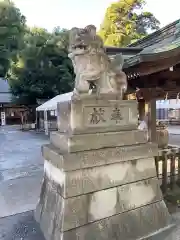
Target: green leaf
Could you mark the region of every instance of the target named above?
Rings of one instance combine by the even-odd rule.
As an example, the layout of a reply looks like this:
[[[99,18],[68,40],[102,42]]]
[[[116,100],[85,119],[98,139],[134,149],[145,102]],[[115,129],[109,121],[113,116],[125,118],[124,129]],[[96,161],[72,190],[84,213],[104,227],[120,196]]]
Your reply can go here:
[[[152,13],[148,12],[143,12],[141,8],[145,5],[145,1],[141,0],[122,0],[112,4],[107,8],[104,19],[102,23],[98,34],[103,40],[105,45],[114,46],[125,46],[129,44],[136,39],[137,40],[147,35],[149,30],[155,30],[159,29],[160,22],[156,19]],[[142,11],[137,11],[138,8]]]

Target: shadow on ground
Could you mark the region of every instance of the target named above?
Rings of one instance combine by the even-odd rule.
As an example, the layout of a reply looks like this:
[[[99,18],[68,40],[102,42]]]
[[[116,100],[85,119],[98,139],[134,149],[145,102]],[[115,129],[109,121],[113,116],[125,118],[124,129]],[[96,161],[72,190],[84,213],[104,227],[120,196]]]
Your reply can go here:
[[[23,213],[8,217],[0,219],[0,239],[3,240],[45,240],[40,230],[38,225],[35,221],[33,216],[33,212],[31,211],[29,212]]]

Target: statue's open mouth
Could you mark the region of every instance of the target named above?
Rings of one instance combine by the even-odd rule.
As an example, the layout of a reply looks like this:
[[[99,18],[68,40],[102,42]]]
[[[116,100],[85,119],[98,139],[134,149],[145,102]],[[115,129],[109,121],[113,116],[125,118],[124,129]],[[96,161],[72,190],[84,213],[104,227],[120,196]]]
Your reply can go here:
[[[78,44],[74,46],[76,47],[74,48],[87,49],[87,45],[83,44]]]
[[[87,50],[87,45],[83,44],[75,44],[77,45],[73,45],[72,48],[72,49],[77,50]]]
[[[71,47],[71,52],[74,56],[83,55],[87,53],[88,51],[88,46],[84,44],[76,44]]]

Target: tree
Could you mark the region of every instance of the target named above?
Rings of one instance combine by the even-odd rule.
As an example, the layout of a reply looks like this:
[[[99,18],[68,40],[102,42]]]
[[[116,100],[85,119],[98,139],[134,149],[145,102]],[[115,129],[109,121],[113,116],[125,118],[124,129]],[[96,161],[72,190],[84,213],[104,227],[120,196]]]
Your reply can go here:
[[[20,46],[21,46],[24,32],[25,22],[25,18],[21,13],[19,9],[14,5],[12,1],[8,0],[3,0],[5,1],[0,1],[0,76],[3,77],[5,76],[8,70],[10,61],[16,54],[16,53]]]
[[[106,12],[105,17],[100,27],[99,34],[103,40],[105,45],[110,46],[126,46],[131,43],[147,35],[149,30],[151,31],[159,29],[160,22],[156,19],[152,13],[148,12],[142,12],[145,1],[143,0],[121,0],[115,3],[114,3],[108,8]]]
[[[44,29],[33,28],[33,29],[28,29],[24,37],[24,45],[23,49],[19,53],[16,61],[12,61],[11,66],[8,77],[12,92],[16,96],[28,103],[35,104],[37,99],[46,99],[51,98],[59,94],[64,93],[71,91],[73,86],[74,74],[73,67],[71,61],[68,57],[68,53],[66,48],[61,44],[65,41],[61,37],[60,31],[58,34],[53,33],[51,34]],[[64,36],[64,31],[62,35]]]

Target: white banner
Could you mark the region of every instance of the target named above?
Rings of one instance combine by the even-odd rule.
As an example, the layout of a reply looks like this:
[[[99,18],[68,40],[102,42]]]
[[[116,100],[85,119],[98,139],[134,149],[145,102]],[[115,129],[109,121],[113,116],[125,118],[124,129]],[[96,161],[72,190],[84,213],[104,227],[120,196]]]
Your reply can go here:
[[[5,112],[1,112],[1,125],[4,126],[6,125],[6,119]]]

